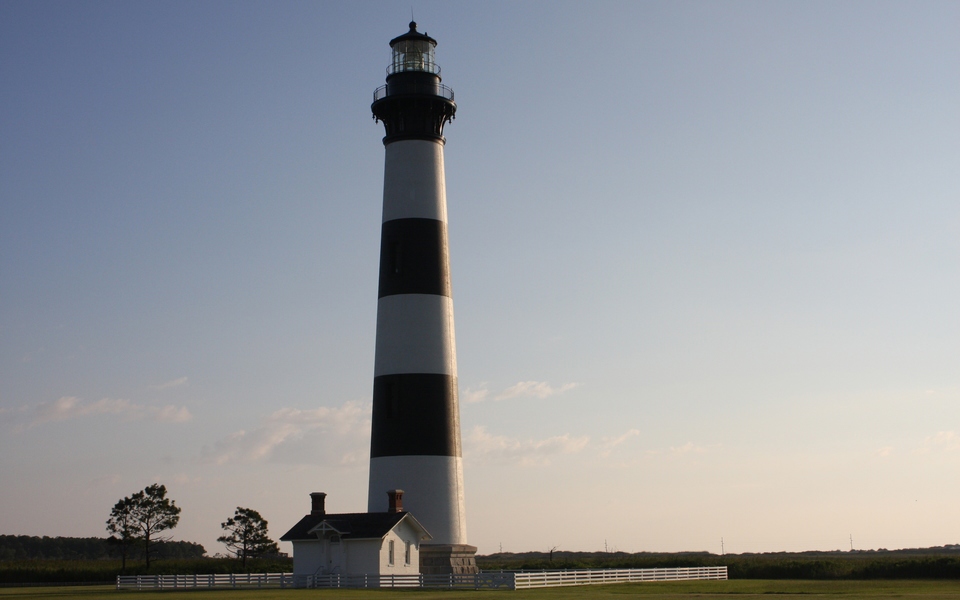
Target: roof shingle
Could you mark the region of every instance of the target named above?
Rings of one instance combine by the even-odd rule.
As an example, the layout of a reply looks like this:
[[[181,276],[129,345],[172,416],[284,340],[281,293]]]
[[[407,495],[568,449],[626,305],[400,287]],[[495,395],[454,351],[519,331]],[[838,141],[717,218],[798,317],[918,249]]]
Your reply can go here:
[[[382,538],[408,514],[407,511],[393,513],[354,513],[332,514],[309,514],[305,516],[285,534],[280,537],[281,541],[308,540],[317,539],[315,534],[308,533],[323,522],[340,532],[342,539],[359,539]],[[411,515],[411,519],[422,529],[418,522]]]

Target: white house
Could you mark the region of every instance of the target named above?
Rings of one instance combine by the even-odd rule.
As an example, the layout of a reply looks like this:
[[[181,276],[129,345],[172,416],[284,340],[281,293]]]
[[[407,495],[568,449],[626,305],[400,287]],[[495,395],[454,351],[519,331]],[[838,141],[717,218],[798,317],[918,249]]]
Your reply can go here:
[[[327,514],[324,509],[326,493],[318,492],[311,493],[312,511],[279,539],[293,543],[294,571],[295,580],[303,576],[336,574],[349,575],[362,575],[419,574],[419,561],[420,543],[431,539],[430,534],[413,516],[402,508],[402,490],[392,490],[388,492],[389,500],[388,511],[384,513],[361,513]]]

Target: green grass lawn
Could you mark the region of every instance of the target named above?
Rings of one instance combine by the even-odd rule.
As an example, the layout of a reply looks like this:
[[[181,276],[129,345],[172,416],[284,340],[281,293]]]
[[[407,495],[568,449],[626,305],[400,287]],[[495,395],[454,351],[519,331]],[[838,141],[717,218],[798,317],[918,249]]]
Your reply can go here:
[[[218,600],[232,598],[255,600],[296,600],[308,598],[319,600],[400,600],[451,600],[483,598],[509,600],[571,600],[581,598],[619,600],[635,597],[645,600],[776,600],[770,596],[803,596],[797,600],[829,599],[844,600],[938,600],[943,599],[960,600],[960,581],[873,580],[862,581],[731,580],[727,581],[673,582],[656,582],[511,591],[373,590],[218,590],[141,592],[115,590],[111,587],[50,587],[0,588],[0,600],[24,599],[37,600],[48,598],[73,599],[147,600],[158,598],[165,600]]]

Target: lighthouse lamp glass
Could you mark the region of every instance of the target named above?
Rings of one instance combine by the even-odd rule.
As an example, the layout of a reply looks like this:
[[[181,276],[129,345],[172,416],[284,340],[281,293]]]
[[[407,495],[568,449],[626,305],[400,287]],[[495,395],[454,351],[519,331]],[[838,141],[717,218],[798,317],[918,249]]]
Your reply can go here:
[[[427,41],[421,40],[405,40],[396,43],[392,49],[392,62],[389,73],[397,73],[411,71],[427,72],[437,74],[439,70],[435,63],[435,50],[433,45]]]

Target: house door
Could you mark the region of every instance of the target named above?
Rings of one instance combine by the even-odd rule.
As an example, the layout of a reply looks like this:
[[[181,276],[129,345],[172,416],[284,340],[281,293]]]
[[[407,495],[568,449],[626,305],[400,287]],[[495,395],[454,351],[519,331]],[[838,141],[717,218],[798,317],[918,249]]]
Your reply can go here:
[[[342,545],[339,539],[336,537],[330,540],[329,549],[326,556],[327,562],[327,568],[326,572],[331,574],[343,572],[342,563],[343,558],[342,553]]]

